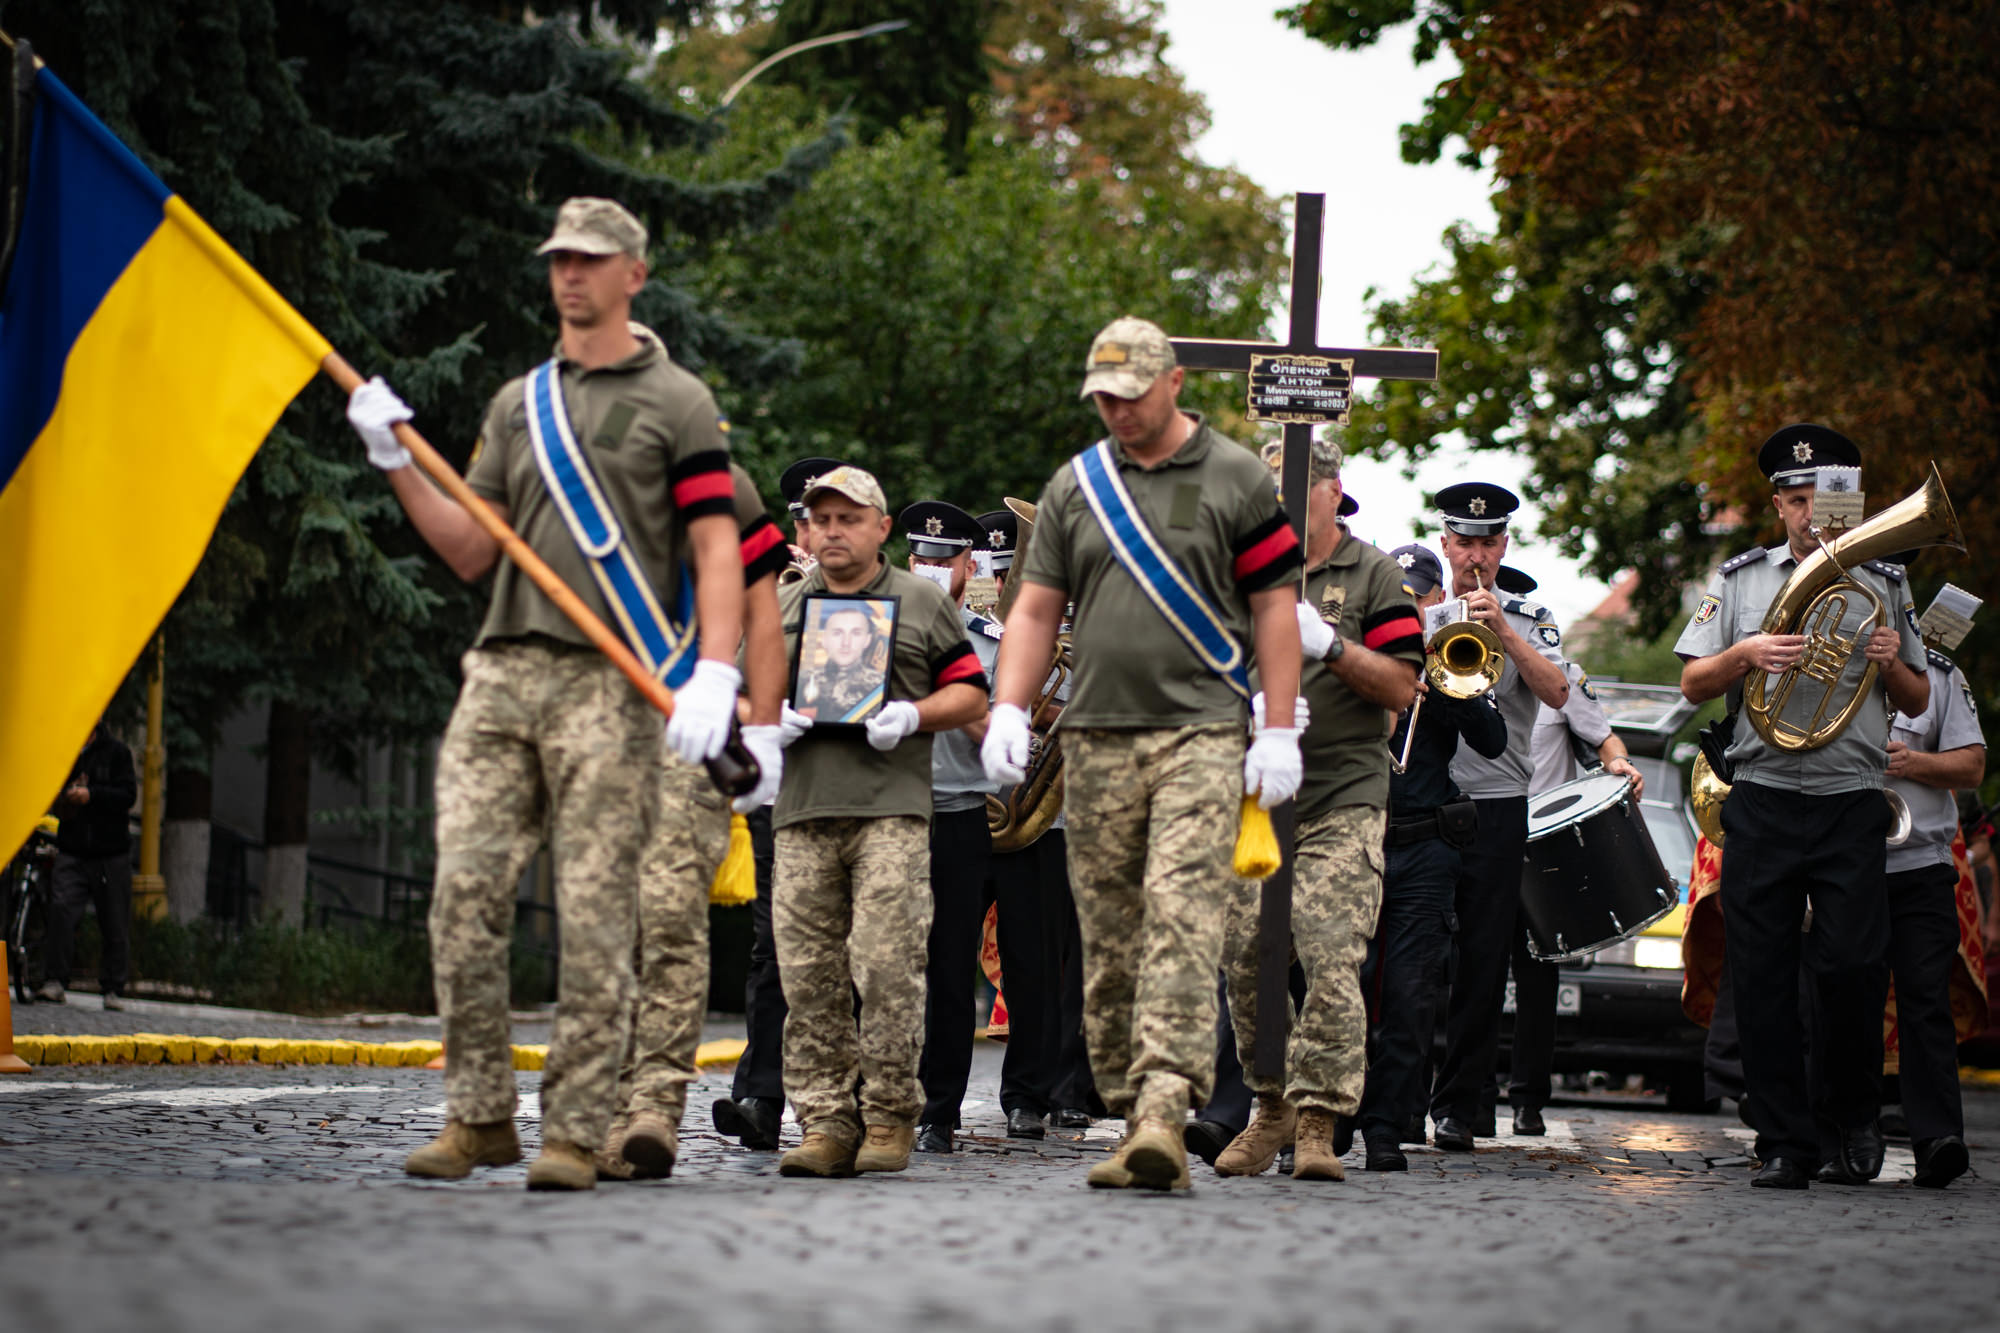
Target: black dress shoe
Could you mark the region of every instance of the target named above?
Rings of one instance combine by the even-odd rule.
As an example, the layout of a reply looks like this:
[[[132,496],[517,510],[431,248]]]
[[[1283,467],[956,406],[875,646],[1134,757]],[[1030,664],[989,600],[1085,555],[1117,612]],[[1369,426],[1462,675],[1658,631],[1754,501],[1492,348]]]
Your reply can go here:
[[[1053,1127],[1060,1129],[1089,1129],[1092,1123],[1089,1113],[1085,1109],[1074,1107],[1062,1107],[1055,1110],[1051,1118]]]
[[[1006,1115],[1006,1136],[1012,1138],[1038,1140],[1045,1139],[1046,1125],[1042,1116],[1024,1108],[1015,1108]]]
[[[1184,1129],[1184,1140],[1186,1147],[1208,1165],[1212,1167],[1216,1159],[1236,1135],[1228,1126],[1219,1122],[1197,1119],[1188,1122]]]
[[[1916,1186],[1941,1190],[1968,1169],[1969,1157],[1967,1146],[1959,1136],[1949,1135],[1927,1140],[1916,1146],[1917,1167],[1912,1181]]]
[[[1408,1161],[1399,1144],[1386,1137],[1378,1138],[1363,1137],[1366,1153],[1365,1170],[1372,1172],[1393,1172],[1408,1171]]]
[[[1878,1127],[1885,1140],[1898,1141],[1910,1141],[1910,1134],[1906,1117],[1899,1108],[1891,1108],[1884,1111],[1879,1118]]]
[[[1810,1178],[1806,1170],[1798,1163],[1788,1158],[1775,1157],[1765,1163],[1752,1178],[1751,1183],[1753,1187],[1795,1190],[1804,1190],[1809,1187]]]
[[[949,1126],[926,1124],[918,1127],[914,1148],[916,1152],[947,1154],[955,1151],[954,1140],[954,1131]]]
[[[1512,1130],[1516,1136],[1542,1136],[1546,1134],[1546,1126],[1539,1108],[1524,1105],[1514,1109],[1512,1119]]]
[[[1457,1152],[1471,1152],[1474,1148],[1474,1133],[1462,1120],[1448,1116],[1436,1124],[1431,1140],[1439,1149]]]
[[[1872,1121],[1866,1125],[1845,1132],[1843,1136],[1843,1154],[1850,1170],[1863,1181],[1875,1180],[1880,1174],[1885,1161],[1885,1141],[1878,1124]]]
[[[1420,1111],[1406,1122],[1399,1137],[1399,1142],[1405,1144],[1425,1145],[1429,1142],[1426,1115]]]
[[[712,1103],[711,1112],[714,1125],[718,1132],[738,1139],[743,1147],[759,1150],[775,1150],[779,1145],[779,1130],[782,1118],[782,1104],[777,1098],[753,1098],[734,1100],[723,1098]]]
[[[1496,1113],[1489,1111],[1472,1123],[1471,1131],[1475,1136],[1490,1138],[1497,1136]]]
[[[1355,1121],[1352,1116],[1336,1115],[1332,1136],[1332,1152],[1337,1157],[1345,1156],[1351,1149],[1355,1135]]]

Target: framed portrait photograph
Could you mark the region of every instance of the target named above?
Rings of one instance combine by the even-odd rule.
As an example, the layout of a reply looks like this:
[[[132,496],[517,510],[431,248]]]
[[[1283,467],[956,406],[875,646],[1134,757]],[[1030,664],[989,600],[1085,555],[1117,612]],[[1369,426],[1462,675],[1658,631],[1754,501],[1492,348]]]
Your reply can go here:
[[[880,709],[886,697],[899,611],[899,598],[816,592],[804,597],[793,665],[793,708],[814,720],[816,727],[862,725]]]

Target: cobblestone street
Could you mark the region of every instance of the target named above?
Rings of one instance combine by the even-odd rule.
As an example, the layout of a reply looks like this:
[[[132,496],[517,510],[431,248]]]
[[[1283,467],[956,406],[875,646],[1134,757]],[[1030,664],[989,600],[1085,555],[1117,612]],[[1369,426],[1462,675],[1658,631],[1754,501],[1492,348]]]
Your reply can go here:
[[[1669,1115],[1646,1099],[1603,1098],[1551,1108],[1549,1138],[1498,1142],[1466,1157],[1414,1151],[1408,1175],[1365,1175],[1352,1154],[1346,1183],[1303,1185],[1275,1175],[1222,1181],[1197,1163],[1191,1198],[1090,1192],[1081,1174],[1114,1137],[1110,1125],[1037,1143],[1005,1140],[995,1095],[999,1049],[981,1043],[960,1154],[920,1157],[905,1175],[832,1182],[780,1180],[773,1155],[748,1152],[711,1132],[706,1107],[727,1089],[728,1069],[706,1070],[693,1092],[680,1165],[671,1181],[610,1186],[584,1196],[527,1195],[520,1165],[448,1185],[410,1182],[399,1162],[442,1123],[441,1074],[414,1069],[237,1066],[55,1067],[0,1082],[0,1306],[9,1328],[203,1330],[473,1328],[1003,1329],[1588,1328],[1954,1328],[1988,1321],[2000,1200],[1989,1167],[1939,1194],[1910,1187],[1908,1149],[1894,1146],[1884,1180],[1863,1190],[1816,1186],[1803,1196],[1749,1190],[1746,1133],[1732,1117]],[[1966,1088],[1976,1174],[2000,1147],[2000,1092]],[[534,1151],[539,1074],[521,1073],[523,1146]]]

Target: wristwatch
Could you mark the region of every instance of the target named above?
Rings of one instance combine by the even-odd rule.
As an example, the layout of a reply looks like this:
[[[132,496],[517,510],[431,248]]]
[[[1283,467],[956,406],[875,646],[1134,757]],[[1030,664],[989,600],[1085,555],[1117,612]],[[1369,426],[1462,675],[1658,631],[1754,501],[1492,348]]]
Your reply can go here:
[[[1338,660],[1343,654],[1345,650],[1344,640],[1336,627],[1331,627],[1333,631],[1333,639],[1323,658],[1324,661],[1330,663]]]

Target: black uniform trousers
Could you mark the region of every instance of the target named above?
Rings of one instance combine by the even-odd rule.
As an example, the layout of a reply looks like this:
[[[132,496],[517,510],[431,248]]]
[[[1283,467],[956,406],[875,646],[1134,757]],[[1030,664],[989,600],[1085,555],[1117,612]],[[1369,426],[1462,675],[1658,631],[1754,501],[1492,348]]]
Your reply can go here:
[[[1764,1162],[1783,1156],[1810,1171],[1839,1146],[1841,1132],[1870,1124],[1879,1112],[1890,921],[1884,871],[1889,810],[1879,789],[1810,796],[1738,780],[1721,811],[1726,842],[1720,885],[1727,961],[1740,1043],[1748,1118],[1758,1133],[1757,1153]],[[1814,982],[1811,1046],[1818,1052],[1817,1073],[1810,1085],[1799,1011],[1799,971],[1802,959]],[[1800,933],[1809,900],[1813,913],[1810,933]]]
[[[961,811],[933,812],[930,829],[930,883],[934,909],[927,942],[925,1032],[918,1074],[925,1100],[919,1123],[956,1128],[971,1066],[976,1014],[975,992],[983,921],[988,904],[991,840],[984,805]]]
[[[1024,848],[991,856],[991,901],[997,904],[997,932],[1009,1028],[1000,1081],[1000,1101],[1005,1111],[1022,1109],[1044,1117],[1061,1104],[1056,1090],[1064,1078],[1061,989],[1066,905],[1071,929],[1075,929],[1075,914],[1068,887],[1065,839],[1051,831]]]
[[[773,854],[772,809],[766,805],[745,815],[752,841],[757,896],[752,904],[754,935],[745,987],[746,1047],[737,1064],[732,1085],[732,1099],[767,1098],[780,1102],[784,1100],[782,1077],[782,1035],[788,1009],[781,986],[772,926],[771,889]]]
[[[1453,1117],[1472,1125],[1481,1119],[1497,1065],[1500,1021],[1512,945],[1519,914],[1519,894],[1527,830],[1527,797],[1475,799],[1478,831],[1474,845],[1461,851],[1462,865],[1453,896],[1459,925],[1455,964],[1446,1007],[1446,1051],[1430,1101],[1433,1119]],[[1525,998],[1517,996],[1517,1010]]]
[[[1387,849],[1382,911],[1363,966],[1362,987],[1369,1014],[1366,1081],[1357,1119],[1363,1138],[1398,1142],[1412,1118],[1420,1124],[1425,1110],[1426,1083],[1453,935],[1457,929],[1455,888],[1461,872],[1461,852],[1439,837]]]
[[[1556,1008],[1560,966],[1536,959],[1528,950],[1528,931],[1525,911],[1519,911],[1512,932],[1511,970],[1515,985],[1515,1009],[1510,1058],[1509,1102],[1514,1109],[1545,1107],[1550,1099],[1557,1017]]]
[[[54,858],[50,918],[45,942],[44,967],[46,977],[68,987],[73,966],[75,932],[87,906],[95,909],[102,942],[99,981],[101,991],[123,993],[129,981],[129,925],[132,891],[129,853],[99,858],[58,852]]]
[[[1901,1102],[1913,1142],[1964,1134],[1955,1031],[1950,1005],[1949,984],[1959,944],[1955,864],[1941,864],[1886,875],[1888,907],[1891,918],[1889,957],[1896,995]]]
[[[1097,1097],[1083,1024],[1083,955],[1079,921],[1067,870],[1065,830],[1059,828],[1050,830],[1035,845],[1049,858],[1047,883],[1056,887],[1046,890],[1059,921],[1060,950],[1056,967],[1058,973],[1057,1062],[1051,1082],[1051,1099],[1056,1109],[1079,1109],[1101,1116],[1105,1110]]]

